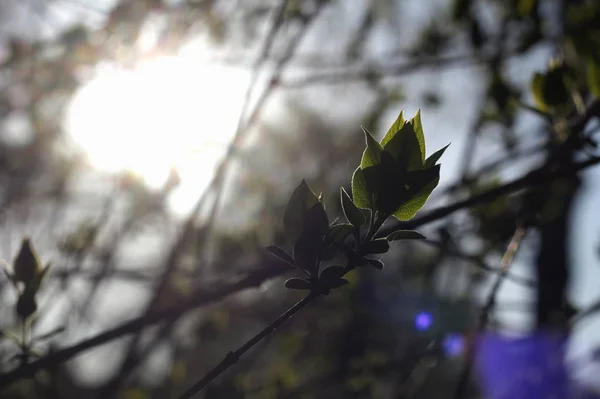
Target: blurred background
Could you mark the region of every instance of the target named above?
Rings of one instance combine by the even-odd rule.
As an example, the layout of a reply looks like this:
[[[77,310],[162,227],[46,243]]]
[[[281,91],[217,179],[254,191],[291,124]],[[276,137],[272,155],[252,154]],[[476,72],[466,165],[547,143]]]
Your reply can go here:
[[[99,0],[5,0],[0,5],[0,256],[10,266],[24,237],[29,235],[43,262],[53,264],[38,297],[38,312],[32,328],[33,350],[31,361],[114,330],[118,332],[0,391],[1,398],[174,398],[235,349],[301,298],[301,293],[283,289],[283,280],[295,272],[264,252],[265,245],[284,244],[282,220],[285,204],[302,177],[323,197],[331,220],[340,216],[339,187],[348,187],[364,148],[363,124],[380,139],[401,110],[410,118],[420,109],[428,155],[451,142],[442,159],[441,183],[419,215],[520,177],[544,163],[555,137],[544,113],[537,110],[530,88],[533,73],[546,71],[552,57],[562,57],[574,73],[574,103],[585,106],[591,96],[586,79],[586,59],[600,53],[600,3],[593,0]],[[468,348],[510,240],[516,237],[532,191],[524,191],[460,210],[418,228],[428,240],[400,242],[385,257],[385,270],[359,269],[350,276],[351,284],[306,308],[209,386],[199,398],[451,398],[469,359]],[[574,309],[586,309],[600,299],[599,229],[600,168],[589,168],[579,174],[581,181],[563,218],[566,226],[553,240],[557,248],[566,247],[569,275],[565,298]],[[527,228],[487,321],[487,328],[515,336],[536,328],[536,271],[544,244],[543,228]],[[568,345],[569,372],[589,390],[598,391],[599,322],[592,314],[573,326]],[[0,277],[0,370],[5,373],[19,367],[17,292],[3,273]],[[474,369],[464,397],[483,398]],[[585,131],[592,139],[600,124],[592,118]],[[533,192],[533,197],[554,200],[554,191]]]

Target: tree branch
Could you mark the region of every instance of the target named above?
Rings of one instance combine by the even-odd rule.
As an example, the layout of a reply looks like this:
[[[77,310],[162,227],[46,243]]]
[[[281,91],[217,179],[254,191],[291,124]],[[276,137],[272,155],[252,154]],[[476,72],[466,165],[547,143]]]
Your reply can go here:
[[[279,263],[274,261],[266,261],[267,265],[263,269],[249,273],[237,282],[225,285],[214,290],[203,292],[183,303],[144,315],[124,323],[112,329],[67,348],[57,351],[16,369],[0,375],[0,389],[22,378],[32,376],[38,370],[49,369],[75,356],[84,351],[137,331],[160,322],[174,320],[187,311],[208,304],[215,302],[236,292],[261,285],[264,281],[281,275],[290,270]],[[408,222],[402,223],[396,222],[383,227],[378,234],[382,237],[399,228],[412,229],[441,219],[459,210],[483,203],[491,201],[500,196],[515,192],[528,186],[546,184],[558,178],[570,175],[586,168],[600,163],[600,158],[593,158],[572,165],[567,168],[552,172],[537,169],[515,180],[453,204],[433,210]]]

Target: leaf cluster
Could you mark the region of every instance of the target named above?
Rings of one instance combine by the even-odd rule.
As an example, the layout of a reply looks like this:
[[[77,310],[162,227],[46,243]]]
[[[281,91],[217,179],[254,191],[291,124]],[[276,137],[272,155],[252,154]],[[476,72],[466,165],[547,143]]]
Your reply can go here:
[[[328,295],[331,290],[349,284],[344,275],[356,267],[372,266],[380,270],[384,267],[383,261],[374,257],[388,252],[392,241],[425,238],[419,232],[408,230],[398,230],[381,239],[376,237],[377,232],[387,219],[392,216],[401,221],[410,220],[420,210],[439,181],[440,165],[436,164],[448,146],[441,149],[429,157],[425,158],[425,140],[419,112],[410,120],[404,120],[402,112],[379,143],[367,129],[363,128],[366,144],[361,161],[352,178],[352,198],[342,186],[340,190],[341,207],[346,221],[330,223],[321,196],[316,196],[304,179],[294,190],[285,210],[283,220],[285,236],[292,249],[291,253],[280,247],[273,245],[266,248],[270,253],[289,265],[298,269],[305,276],[288,279],[285,283],[286,288],[310,291],[316,294]],[[347,259],[346,265],[334,264],[322,269],[322,263],[334,260],[339,253]]]

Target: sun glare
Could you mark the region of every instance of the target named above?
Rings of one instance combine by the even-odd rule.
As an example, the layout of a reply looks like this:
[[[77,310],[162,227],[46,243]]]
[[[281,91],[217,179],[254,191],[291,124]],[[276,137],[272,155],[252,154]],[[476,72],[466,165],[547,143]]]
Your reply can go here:
[[[175,56],[146,61],[132,70],[104,66],[99,68],[95,78],[81,87],[73,98],[66,116],[66,128],[73,140],[86,154],[90,163],[97,169],[109,172],[130,171],[140,176],[151,187],[158,188],[166,181],[170,168],[176,168],[181,178],[181,184],[173,195],[172,204],[177,211],[185,212],[206,187],[212,176],[216,164],[225,153],[235,130],[248,80],[248,72],[229,67],[209,65],[189,57]]]

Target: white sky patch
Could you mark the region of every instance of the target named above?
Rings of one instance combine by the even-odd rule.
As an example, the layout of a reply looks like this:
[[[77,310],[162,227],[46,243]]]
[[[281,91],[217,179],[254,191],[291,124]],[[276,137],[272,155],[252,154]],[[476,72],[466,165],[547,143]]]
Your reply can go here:
[[[202,61],[200,57],[188,51],[185,55],[159,58],[141,63],[134,69],[127,70],[110,65],[99,65],[97,76],[80,88],[73,98],[66,115],[66,128],[75,142],[86,154],[91,164],[98,169],[109,172],[130,171],[142,177],[150,187],[157,188],[163,185],[172,166],[179,172],[182,183],[173,194],[171,202],[175,212],[184,213],[188,211],[197,198],[206,188],[214,172],[215,166],[226,152],[228,145],[234,134],[249,78],[248,72],[230,67],[210,65]]]

